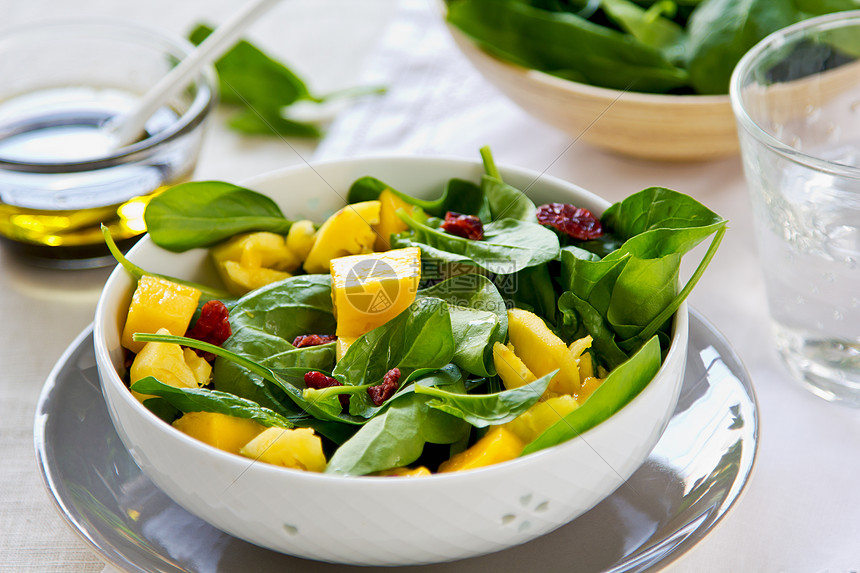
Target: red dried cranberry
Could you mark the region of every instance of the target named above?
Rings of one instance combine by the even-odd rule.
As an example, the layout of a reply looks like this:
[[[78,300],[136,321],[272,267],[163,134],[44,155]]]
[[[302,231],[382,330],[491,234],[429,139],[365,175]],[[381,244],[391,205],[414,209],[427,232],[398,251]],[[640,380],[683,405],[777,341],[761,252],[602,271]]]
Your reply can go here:
[[[232,334],[229,319],[229,311],[222,301],[210,300],[204,304],[197,322],[186,332],[185,336],[191,338],[217,346],[221,346]],[[195,349],[196,353],[209,361],[214,360],[215,356],[207,352]]]
[[[557,203],[551,203],[539,207],[537,211],[537,220],[544,225],[549,225],[575,239],[586,241],[599,238],[604,233],[599,219],[586,209],[567,204]]]
[[[321,389],[336,386],[342,386],[343,384],[334,378],[328,376],[318,371],[310,371],[304,374],[304,382],[308,388],[317,389]],[[349,405],[349,395],[343,394],[338,396],[342,408],[348,409]]]
[[[398,387],[399,380],[401,376],[401,371],[397,368],[393,368],[386,373],[381,384],[369,387],[368,394],[375,406],[380,406],[394,394]]]
[[[295,338],[292,343],[296,348],[301,348],[322,345],[335,341],[338,338],[334,335],[323,335],[311,334],[309,335],[300,335]]]
[[[483,226],[481,221],[478,217],[470,215],[466,215],[454,212],[448,211],[445,216],[444,222],[439,226],[445,231],[451,234],[464,238],[472,240],[481,240],[483,237]]]

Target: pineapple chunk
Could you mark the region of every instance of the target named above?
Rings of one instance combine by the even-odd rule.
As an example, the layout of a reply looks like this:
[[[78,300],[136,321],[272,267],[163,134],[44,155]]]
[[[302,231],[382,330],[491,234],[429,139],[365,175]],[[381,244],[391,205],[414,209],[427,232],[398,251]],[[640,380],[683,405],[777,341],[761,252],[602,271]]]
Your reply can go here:
[[[199,386],[199,379],[204,378],[207,382],[212,368],[207,362],[205,368],[195,360],[193,369],[186,360],[186,354],[179,344],[152,342],[147,342],[135,357],[130,369],[130,380],[132,384],[137,381],[148,376],[153,376],[161,382],[179,388],[195,388]],[[142,401],[152,396],[132,392],[138,400]],[[163,328],[157,331],[158,334],[169,334],[168,330]]]
[[[286,246],[299,260],[303,261],[306,259],[314,244],[315,228],[313,222],[309,220],[301,220],[293,223],[286,237]]]
[[[288,248],[284,236],[269,232],[254,232],[236,236],[211,249],[211,255],[217,269],[229,291],[235,295],[240,296],[252,290],[291,276],[290,272],[298,268],[301,260]]]
[[[325,273],[329,271],[330,261],[339,257],[372,252],[376,236],[373,226],[379,224],[380,214],[380,201],[367,201],[348,205],[328,218],[316,233],[313,245],[304,263],[304,270],[309,273]]]
[[[293,275],[289,273],[285,272],[263,267],[246,267],[234,261],[224,261],[223,265],[219,267],[221,270],[221,276],[229,292],[237,296],[241,296],[251,291],[277,281],[285,279]]]
[[[322,440],[309,428],[301,428],[287,429],[275,427],[270,427],[257,436],[240,449],[239,453],[244,456],[267,463],[308,471],[321,472],[326,468],[326,461],[322,448]]]
[[[574,396],[566,394],[549,398],[538,402],[512,421],[502,425],[520,438],[525,443],[530,443],[552,425],[578,407],[578,403]]]
[[[123,346],[136,353],[141,351],[145,343],[134,341],[132,337],[134,333],[154,333],[164,327],[170,334],[180,336],[184,335],[197,308],[201,292],[195,288],[179,284],[160,278],[146,275],[140,278],[130,305],[121,340]]]
[[[410,204],[405,201],[388,189],[384,189],[380,194],[378,198],[381,206],[379,223],[374,227],[377,233],[374,248],[377,251],[388,251],[391,247],[389,241],[392,234],[405,231],[408,227],[397,215],[396,211],[402,208],[410,216],[421,209],[418,207]]]
[[[513,389],[535,381],[536,377],[515,353],[513,345],[509,344],[506,346],[496,341],[493,346],[493,352],[494,364],[497,372],[505,386],[506,389]]]
[[[372,475],[387,477],[422,477],[431,475],[430,470],[424,466],[420,466],[416,468],[403,467],[380,471]]]
[[[334,309],[337,320],[337,337],[355,338],[387,322],[402,312],[415,300],[421,271],[420,250],[417,246],[391,251],[337,258],[331,261]]]
[[[508,330],[510,341],[517,350],[517,354],[528,368],[535,376],[541,377],[559,368],[559,372],[552,378],[547,391],[560,394],[571,394],[580,389],[580,378],[576,359],[562,340],[549,329],[540,317],[533,313],[525,310],[515,308],[508,311],[509,326]]]
[[[518,436],[503,426],[493,426],[486,434],[471,447],[455,455],[450,459],[442,463],[439,468],[439,473],[462,471],[490,465],[510,460],[519,456],[526,445]]]
[[[237,454],[242,447],[265,430],[264,426],[250,419],[235,417],[219,413],[199,411],[186,413],[171,425],[188,435],[219,449],[232,453]]]

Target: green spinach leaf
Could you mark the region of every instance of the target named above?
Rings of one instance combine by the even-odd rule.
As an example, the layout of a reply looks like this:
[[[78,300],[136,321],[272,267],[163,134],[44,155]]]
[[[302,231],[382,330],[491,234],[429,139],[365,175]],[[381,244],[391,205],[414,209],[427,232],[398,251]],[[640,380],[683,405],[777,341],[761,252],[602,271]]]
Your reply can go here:
[[[250,400],[244,399],[229,393],[202,388],[179,388],[165,384],[153,377],[148,376],[132,384],[131,389],[142,394],[157,396],[166,400],[180,412],[210,412],[223,414],[235,417],[249,419],[268,427],[292,428],[294,424],[287,418]]]
[[[437,409],[462,419],[475,427],[482,428],[491,425],[509,422],[524,412],[539,400],[557,370],[520,387],[490,394],[470,394],[446,390],[433,386],[415,385],[414,393],[434,397],[426,404],[432,408]]]
[[[151,200],[146,209],[144,217],[148,232],[156,244],[170,251],[179,252],[198,247],[208,247],[237,234],[250,231],[269,231],[286,235],[292,223],[286,219],[273,200],[257,192],[225,182],[215,181],[194,181],[173,186]]]

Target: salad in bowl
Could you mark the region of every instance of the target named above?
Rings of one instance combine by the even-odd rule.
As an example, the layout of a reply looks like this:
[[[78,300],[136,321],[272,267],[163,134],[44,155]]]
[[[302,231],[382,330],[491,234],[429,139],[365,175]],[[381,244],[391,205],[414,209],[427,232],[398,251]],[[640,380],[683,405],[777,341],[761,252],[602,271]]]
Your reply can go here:
[[[686,297],[714,254],[727,222],[688,196],[662,188],[649,188],[613,206],[567,183],[516,169],[498,169],[486,148],[481,162],[407,157],[352,160],[278,172],[240,186],[222,182],[193,182],[173,187],[152,201],[145,214],[150,236],[125,257],[113,249],[121,264],[109,278],[97,310],[95,340],[104,393],[117,431],[147,476],[185,508],[229,533],[279,551],[327,561],[366,564],[428,563],[481,554],[531,539],[578,516],[622,484],[642,462],[659,437],[677,401],[686,355]],[[709,238],[710,245],[692,276],[681,285],[679,274],[681,256]],[[342,538],[326,541],[335,526]]]

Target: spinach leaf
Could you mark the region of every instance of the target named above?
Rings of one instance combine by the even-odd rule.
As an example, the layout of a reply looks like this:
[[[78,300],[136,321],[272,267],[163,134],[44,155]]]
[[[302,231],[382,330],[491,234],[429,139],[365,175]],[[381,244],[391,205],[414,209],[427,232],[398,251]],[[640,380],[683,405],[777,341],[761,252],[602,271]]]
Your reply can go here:
[[[514,275],[513,288],[506,289],[505,293],[517,308],[529,308],[551,325],[556,325],[558,321],[557,312],[557,301],[558,297],[549,268],[549,262],[541,265],[527,268]]]
[[[484,276],[475,274],[468,274],[451,278],[418,292],[418,298],[433,297],[444,300],[448,305],[455,348],[452,362],[464,370],[477,376],[490,376],[495,374],[492,352],[493,342],[504,342],[507,336],[507,307],[504,300],[492,282]]]
[[[453,444],[468,438],[471,426],[463,420],[427,405],[433,398],[410,391],[399,393],[387,403],[383,411],[370,420],[333,454],[324,473],[343,475],[364,475],[392,468],[406,466],[419,458],[426,443],[443,444]],[[432,380],[422,379],[416,381],[415,385],[435,385]],[[462,390],[462,380],[453,385]]]
[[[591,396],[580,406],[552,425],[525,447],[521,455],[526,455],[561,443],[576,437],[602,422],[617,412],[638,394],[653,378],[661,366],[661,350],[657,338],[653,337],[627,361],[615,368]]]
[[[536,208],[533,202],[526,196],[524,192],[504,182],[495,164],[489,147],[483,147],[480,151],[486,172],[481,181],[481,187],[487,200],[492,219],[496,220],[507,218],[536,224]]]
[[[524,412],[539,400],[557,370],[520,387],[491,394],[470,394],[441,389],[433,386],[415,385],[414,393],[434,397],[426,404],[432,408],[437,409],[462,419],[475,427],[482,428],[491,425],[509,422]]]
[[[132,384],[131,389],[142,394],[158,396],[164,399],[181,412],[213,412],[252,420],[268,427],[292,428],[294,424],[287,418],[250,400],[244,399],[229,393],[202,388],[179,388],[165,384],[153,377],[148,376]]]
[[[505,275],[515,273],[525,268],[542,264],[556,258],[560,249],[557,234],[537,224],[507,218],[493,221],[484,226],[484,240],[471,240],[450,234],[422,223],[400,211],[398,215],[412,230],[411,234],[406,233],[391,237],[392,241],[398,248],[406,246],[416,246],[422,249],[422,255],[431,258],[438,258],[447,263],[470,265],[497,274]]]
[[[516,64],[597,86],[624,90],[633,88],[637,91],[665,92],[686,85],[688,81],[687,71],[673,65],[660,50],[619,31],[600,25],[568,12],[553,12],[536,8],[521,0],[449,0],[447,19],[486,50]]]
[[[331,280],[329,275],[300,275],[271,284],[245,295],[231,308],[230,321],[233,334],[223,345],[224,349],[272,369],[302,368],[327,372],[334,367],[335,357],[334,344],[296,349],[291,343],[296,336],[304,334],[329,334],[334,332],[336,327],[331,296]],[[214,364],[213,377],[215,388],[253,400],[274,410],[283,405],[287,397],[283,390],[266,382],[266,377],[232,360],[217,358]]]
[[[425,297],[416,300],[414,304],[390,321],[361,336],[351,345],[332,372],[332,376],[348,387],[381,383],[386,373],[395,367],[400,369],[402,376],[408,376],[416,369],[440,368],[451,362],[455,348],[448,305],[440,299]],[[350,402],[350,415],[368,418],[376,414],[382,408],[373,404],[366,392],[351,395]]]
[[[387,190],[408,204],[417,206],[430,216],[443,217],[447,211],[478,216],[485,222],[489,222],[490,218],[489,205],[482,189],[470,181],[454,178],[447,181],[443,189],[442,195],[436,199],[430,200],[420,199],[397,190],[376,178],[369,176],[365,176],[356,180],[351,186],[347,196],[347,200],[349,204],[371,200],[377,200],[382,192]]]
[[[619,347],[615,339],[615,334],[603,314],[590,303],[582,299],[572,292],[567,290],[559,299],[558,305],[563,317],[563,327],[567,340],[576,340],[589,334],[593,337],[592,348],[600,363],[606,366],[610,371],[628,359],[628,354]]]
[[[764,37],[801,19],[792,0],[705,0],[693,13],[688,24],[689,39],[688,48],[688,64],[691,85],[699,94],[728,94],[729,81],[734,67],[744,54]]]
[[[207,247],[239,233],[251,231],[269,231],[286,235],[292,223],[286,219],[274,201],[260,193],[225,182],[213,181],[196,181],[180,184],[172,187],[152,199],[145,210],[144,218],[148,232],[156,244],[170,251],[179,252],[198,247]]]
[[[629,0],[601,0],[600,4],[603,11],[624,30],[644,44],[661,51],[666,59],[674,63],[679,63],[683,61],[687,36],[683,27],[672,20],[664,17],[661,12],[665,3],[655,2],[648,10]]]

